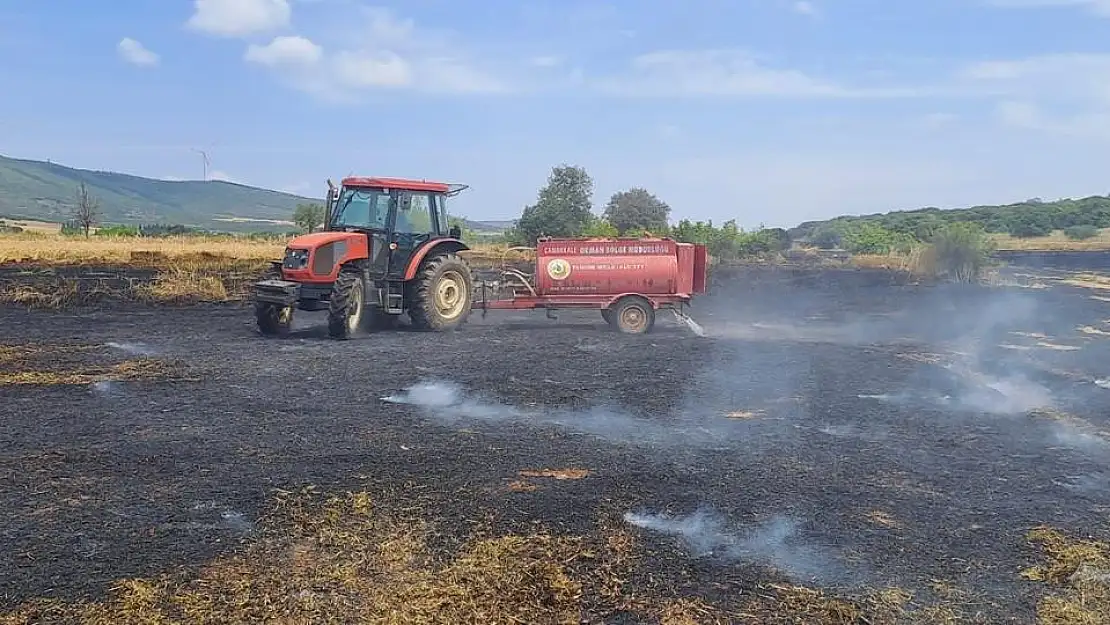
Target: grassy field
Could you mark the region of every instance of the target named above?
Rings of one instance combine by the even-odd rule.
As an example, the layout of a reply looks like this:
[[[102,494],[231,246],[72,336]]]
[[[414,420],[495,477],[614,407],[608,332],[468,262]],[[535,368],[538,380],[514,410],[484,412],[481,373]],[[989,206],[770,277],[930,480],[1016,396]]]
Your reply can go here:
[[[5,283],[0,275],[0,301],[40,308],[58,308],[108,297],[168,303],[239,300],[245,296],[247,285],[266,269],[269,263],[282,257],[285,241],[227,237],[182,236],[159,238],[63,236],[56,233],[0,234],[0,267],[16,265],[41,273],[28,283],[25,275],[17,283]],[[517,261],[522,258],[518,252],[507,255],[505,246],[478,245],[464,254],[475,267],[496,265],[503,259]],[[102,279],[82,279],[82,270],[105,267],[120,276],[111,286]],[[156,272],[152,280],[137,282],[127,277],[134,271]],[[127,281],[126,288],[119,285],[120,281]]]
[[[1048,236],[1028,238],[1017,238],[1006,235],[993,235],[998,250],[1049,251],[1095,251],[1110,250],[1110,229],[1102,229],[1098,235],[1090,239],[1077,241],[1067,238],[1062,231],[1057,231]]]
[[[267,261],[281,259],[283,242],[224,237],[168,237],[164,238],[96,237],[46,236],[21,234],[0,236],[0,263],[19,262],[55,265],[62,264],[95,264],[118,265],[142,264],[152,257],[177,265],[195,264],[200,259],[226,258],[230,259]]]
[[[5,226],[22,228],[26,232],[45,234],[59,234],[61,230],[62,224],[54,222],[30,220],[24,219],[14,219],[0,218],[0,226]]]

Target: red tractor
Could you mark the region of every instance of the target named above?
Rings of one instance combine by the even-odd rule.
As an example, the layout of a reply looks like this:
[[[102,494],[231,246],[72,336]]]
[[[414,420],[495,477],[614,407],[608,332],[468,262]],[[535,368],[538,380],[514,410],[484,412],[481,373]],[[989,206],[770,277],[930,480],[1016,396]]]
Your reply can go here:
[[[323,231],[295,237],[288,244],[282,261],[275,262],[269,276],[252,286],[257,324],[263,335],[281,335],[289,332],[295,308],[308,311],[328,310],[328,335],[344,339],[360,328],[370,329],[390,326],[400,315],[407,312],[415,328],[446,331],[466,322],[472,308],[473,280],[469,265],[456,254],[469,248],[459,240],[459,228],[449,226],[445,200],[467,187],[460,185],[392,178],[348,177],[336,188],[329,180]]]
[[[416,329],[447,330],[464,325],[474,307],[483,311],[545,309],[550,317],[558,309],[599,309],[604,320],[620,332],[635,334],[651,332],[658,309],[669,309],[699,335],[701,328],[682,312],[694,295],[706,291],[707,254],[705,246],[648,237],[625,239],[539,239],[534,266],[519,268],[504,267],[476,285],[470,266],[457,253],[470,248],[460,241],[458,229],[448,226],[446,199],[467,187],[460,185],[391,178],[346,177],[338,190],[329,180],[324,231],[293,238],[267,278],[252,285],[257,322],[262,334],[279,335],[290,331],[294,310],[328,311],[328,330],[331,337],[346,338],[359,329],[387,328],[406,311]]]

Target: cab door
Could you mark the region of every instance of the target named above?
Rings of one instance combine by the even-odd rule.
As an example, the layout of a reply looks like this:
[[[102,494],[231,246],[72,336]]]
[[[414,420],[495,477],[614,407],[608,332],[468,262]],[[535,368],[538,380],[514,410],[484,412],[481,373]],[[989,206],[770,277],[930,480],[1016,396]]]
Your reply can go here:
[[[402,278],[414,253],[425,243],[434,237],[435,226],[431,194],[427,192],[402,191],[398,194],[392,229],[392,242],[389,263],[389,275],[393,280]]]

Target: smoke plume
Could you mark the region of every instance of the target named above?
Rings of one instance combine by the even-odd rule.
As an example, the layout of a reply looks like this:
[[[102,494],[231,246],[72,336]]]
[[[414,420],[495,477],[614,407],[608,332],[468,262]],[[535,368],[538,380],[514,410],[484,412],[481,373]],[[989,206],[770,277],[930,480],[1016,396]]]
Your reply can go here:
[[[773,568],[794,578],[812,581],[828,581],[838,576],[830,558],[819,549],[802,543],[798,533],[799,522],[784,516],[776,516],[746,532],[740,533],[729,530],[721,517],[709,510],[701,509],[689,515],[675,517],[647,512],[627,512],[623,520],[637,527],[681,538],[694,557],[737,560]]]
[[[429,418],[451,425],[466,421],[473,423],[506,423],[551,426],[617,443],[653,445],[706,445],[720,442],[752,430],[754,424],[724,419],[720,414],[702,414],[684,413],[668,419],[652,419],[638,418],[623,412],[600,405],[580,412],[560,409],[529,411],[466,393],[462,387],[453,382],[437,380],[425,380],[406,389],[400,393],[381,398],[385,402],[417,406]]]

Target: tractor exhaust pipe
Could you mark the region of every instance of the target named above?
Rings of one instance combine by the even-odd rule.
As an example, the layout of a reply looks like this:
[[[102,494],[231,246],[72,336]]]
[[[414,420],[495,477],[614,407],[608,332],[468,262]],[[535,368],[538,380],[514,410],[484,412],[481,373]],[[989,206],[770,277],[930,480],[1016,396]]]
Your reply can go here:
[[[333,207],[337,199],[338,191],[330,177],[327,181],[328,189],[325,202],[325,213],[324,230],[330,230],[333,214]]]

